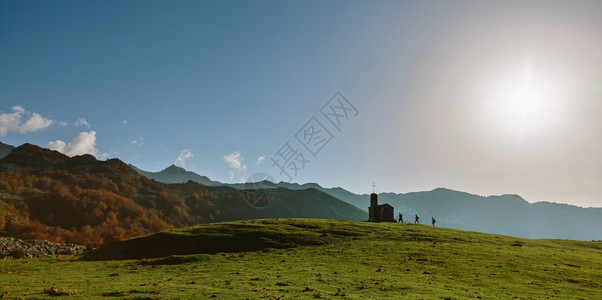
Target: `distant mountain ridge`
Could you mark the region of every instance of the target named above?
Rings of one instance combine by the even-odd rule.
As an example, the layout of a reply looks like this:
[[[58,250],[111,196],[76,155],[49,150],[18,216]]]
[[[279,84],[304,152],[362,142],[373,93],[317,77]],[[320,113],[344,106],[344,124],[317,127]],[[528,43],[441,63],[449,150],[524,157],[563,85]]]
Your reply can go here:
[[[9,153],[14,149],[15,149],[15,147],[11,145],[5,144],[1,142],[0,143],[0,159],[4,158]]]
[[[405,222],[414,222],[414,214],[419,214],[420,222],[424,224],[430,224],[432,216],[436,219],[436,225],[442,227],[506,235],[528,238],[541,238],[587,240],[602,240],[602,208],[584,208],[571,205],[546,202],[530,203],[517,195],[483,196],[442,188],[438,188],[431,191],[405,193],[380,193],[378,197],[380,203],[388,203],[395,208],[395,218],[401,211]],[[369,194],[358,195],[339,187],[333,188],[325,188],[315,183],[300,184],[281,182],[273,185],[294,190],[298,189],[315,188],[366,211],[369,206]],[[270,184],[263,181],[262,185],[269,186]]]
[[[602,208],[585,208],[564,204],[559,204],[547,202],[529,203],[518,195],[480,196],[442,188],[430,191],[401,194],[385,193],[379,196],[382,202],[387,202],[395,207],[396,212],[402,212],[406,218],[405,222],[414,222],[414,214],[419,214],[421,223],[430,224],[430,217],[436,218],[436,226],[537,239],[562,239],[585,240],[602,240]]]
[[[404,216],[404,222],[414,222],[414,215],[418,214],[422,224],[430,224],[431,217],[436,218],[436,226],[529,238],[542,238],[588,240],[602,240],[602,208],[584,208],[571,205],[546,202],[530,203],[517,195],[483,196],[442,188],[438,188],[431,191],[404,193],[379,193],[379,203],[388,203],[395,208],[395,218],[400,211]],[[280,182],[261,181],[253,184],[236,183],[232,184],[217,183],[223,185],[239,189],[256,188],[300,190],[315,189],[323,192],[365,211],[369,210],[369,194],[355,194],[339,187],[331,188],[325,188],[316,183],[307,183],[303,184]]]
[[[150,179],[165,183],[184,183],[190,180],[209,186],[220,186],[224,184],[216,181],[213,181],[206,176],[202,176],[196,173],[189,171],[177,166],[172,165],[161,171],[157,172],[151,172],[145,171],[134,166],[130,164],[128,165],[142,175]]]
[[[395,208],[395,218],[401,211],[405,222],[414,222],[414,217],[417,213],[422,224],[431,224],[431,217],[435,217],[437,226],[458,229],[514,236],[526,238],[546,239],[602,240],[602,208],[584,208],[571,205],[546,202],[529,203],[518,195],[480,196],[468,193],[442,188],[438,188],[431,191],[413,192],[404,194],[400,193],[380,193],[378,197],[380,203],[388,203]],[[318,189],[362,209],[367,210],[369,203],[369,194],[360,195],[355,194],[341,188],[325,188],[319,187]],[[300,185],[286,183],[277,185],[293,189],[301,189],[308,186],[316,187],[314,183]]]

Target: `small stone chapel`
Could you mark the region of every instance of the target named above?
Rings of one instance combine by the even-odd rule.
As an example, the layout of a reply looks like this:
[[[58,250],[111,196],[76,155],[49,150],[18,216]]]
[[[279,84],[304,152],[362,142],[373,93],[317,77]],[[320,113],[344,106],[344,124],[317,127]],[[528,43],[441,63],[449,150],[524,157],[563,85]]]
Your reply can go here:
[[[368,222],[397,222],[394,218],[394,208],[390,205],[386,203],[384,204],[378,205],[378,195],[376,194],[374,189],[375,185],[373,183],[373,192],[370,196],[369,218]]]

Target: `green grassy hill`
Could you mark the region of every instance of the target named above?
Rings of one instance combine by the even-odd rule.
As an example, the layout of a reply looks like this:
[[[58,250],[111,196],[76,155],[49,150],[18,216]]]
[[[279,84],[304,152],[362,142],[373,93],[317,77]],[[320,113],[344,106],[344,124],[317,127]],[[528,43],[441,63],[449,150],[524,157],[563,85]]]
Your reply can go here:
[[[67,297],[173,298],[262,299],[325,298],[329,299],[366,298],[384,299],[505,298],[551,298],[594,299],[602,297],[602,242],[587,242],[560,240],[533,240],[410,224],[380,223],[311,219],[265,219],[200,225],[122,241],[96,250],[77,258],[51,257],[40,259],[0,261],[1,293],[6,292],[9,298],[45,298],[53,290],[68,293]]]

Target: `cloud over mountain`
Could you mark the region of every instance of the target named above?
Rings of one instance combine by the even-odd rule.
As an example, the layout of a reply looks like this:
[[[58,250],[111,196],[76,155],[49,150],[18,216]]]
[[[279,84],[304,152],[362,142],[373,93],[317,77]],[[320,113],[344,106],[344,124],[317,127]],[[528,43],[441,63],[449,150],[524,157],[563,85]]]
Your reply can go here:
[[[238,171],[242,171],[246,170],[247,166],[248,165],[241,163],[244,159],[241,155],[239,151],[235,151],[229,155],[223,157],[223,161],[224,160],[228,163],[229,167],[234,169]]]
[[[182,150],[178,157],[175,161],[174,164],[178,166],[185,167],[185,161],[190,158],[195,156],[194,155],[189,149],[185,149],[183,150]]]
[[[58,140],[48,143],[45,147],[49,149],[58,151],[68,156],[74,156],[78,155],[89,154],[93,155],[97,157],[101,156],[96,146],[96,131],[90,131],[88,132],[80,132],[70,143],[65,143],[64,141]]]

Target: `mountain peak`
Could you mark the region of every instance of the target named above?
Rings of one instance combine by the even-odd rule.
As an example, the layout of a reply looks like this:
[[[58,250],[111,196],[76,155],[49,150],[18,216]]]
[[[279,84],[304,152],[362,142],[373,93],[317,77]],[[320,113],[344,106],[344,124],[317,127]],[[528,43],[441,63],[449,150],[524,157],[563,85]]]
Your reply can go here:
[[[9,169],[43,170],[44,169],[53,169],[57,164],[69,159],[69,157],[59,152],[51,150],[27,143],[26,143],[10,151],[0,162]]]
[[[98,172],[109,174],[119,173],[122,174],[139,174],[117,158],[106,161],[100,161],[94,156],[90,154],[86,154],[70,157],[57,151],[51,150],[27,143],[12,150],[7,156],[0,160],[0,169],[11,170],[46,171],[61,169],[73,172],[85,172],[94,169]]]
[[[184,183],[190,180],[197,182],[207,186],[219,186],[223,185],[219,182],[213,181],[207,177],[199,175],[193,172],[177,166],[173,164],[161,171],[157,172],[150,172],[142,170],[134,166],[130,165],[132,168],[142,175],[150,179],[165,183]]]
[[[173,164],[171,165],[162,171],[183,171],[187,172],[186,171],[184,168],[176,166],[177,165]]]

